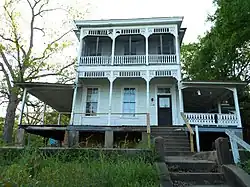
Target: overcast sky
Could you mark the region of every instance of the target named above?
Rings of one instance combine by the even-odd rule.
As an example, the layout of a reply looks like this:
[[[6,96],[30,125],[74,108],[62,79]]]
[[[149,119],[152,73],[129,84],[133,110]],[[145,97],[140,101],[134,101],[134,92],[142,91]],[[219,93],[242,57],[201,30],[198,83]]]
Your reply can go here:
[[[88,8],[88,13],[85,17],[85,19],[111,19],[128,18],[157,17],[180,16],[184,16],[184,20],[182,26],[187,28],[186,34],[184,38],[184,42],[187,43],[196,41],[199,35],[203,35],[206,30],[210,28],[210,24],[206,23],[206,18],[209,13],[213,13],[214,9],[212,2],[212,0],[104,0],[88,0],[89,5]],[[6,108],[0,107],[0,116],[4,116]],[[82,3],[82,0],[76,0],[74,1]],[[0,6],[4,1],[5,0],[0,0]],[[61,17],[59,16],[53,16],[54,21],[57,17]],[[73,52],[76,52],[76,47],[74,47]],[[84,9],[81,11],[85,11]]]
[[[184,38],[184,42],[192,42],[196,40],[198,35],[202,35],[211,25],[205,23],[208,13],[213,13],[214,9],[213,7],[212,0],[104,0],[92,0],[90,7],[90,14],[85,17],[91,19],[103,19],[126,18],[154,17],[180,16],[184,16],[183,27],[187,27],[187,32]]]

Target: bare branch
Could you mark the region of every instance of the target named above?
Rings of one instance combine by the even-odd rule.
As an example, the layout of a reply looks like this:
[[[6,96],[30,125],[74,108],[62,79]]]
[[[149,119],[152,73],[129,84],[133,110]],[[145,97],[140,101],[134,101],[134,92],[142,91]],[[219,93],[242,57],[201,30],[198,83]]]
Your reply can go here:
[[[56,39],[47,45],[50,46],[62,39],[62,38],[68,34],[73,30],[71,28],[70,30],[66,32]],[[48,49],[48,47],[46,48],[45,49],[42,56],[40,57],[34,58],[33,61],[40,60],[44,59],[46,55],[46,53]]]
[[[73,62],[69,64],[60,69],[58,72],[54,73],[41,74],[33,77],[28,77],[26,80],[38,79],[43,77],[52,76],[60,75],[63,71],[64,70],[71,66],[75,64],[75,62]]]
[[[10,38],[6,38],[3,34],[0,34],[0,36],[3,40],[13,42],[11,43],[15,43],[15,41]]]
[[[42,13],[53,11],[57,10],[61,10],[61,8],[53,8],[51,9],[47,9],[41,10],[37,13],[34,15],[36,16],[40,15],[40,17]]]
[[[38,30],[42,32],[44,37],[45,35],[45,33],[43,28],[34,27],[34,30]]]
[[[4,62],[8,69],[13,79],[15,76],[14,72],[6,57],[3,51],[0,51],[0,53]],[[3,64],[2,65],[3,67]]]
[[[11,90],[12,86],[11,88],[11,84],[9,76],[3,64],[0,62],[0,67],[2,68],[1,72],[2,70],[6,78],[8,89],[9,90]]]

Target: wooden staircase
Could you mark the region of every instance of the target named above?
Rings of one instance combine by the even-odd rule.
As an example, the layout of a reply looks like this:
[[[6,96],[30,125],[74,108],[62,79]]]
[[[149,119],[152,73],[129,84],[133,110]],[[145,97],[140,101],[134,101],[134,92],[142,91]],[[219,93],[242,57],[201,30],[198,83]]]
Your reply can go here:
[[[185,155],[189,155],[193,154],[190,150],[190,145],[188,135],[184,127],[151,127],[151,134],[153,138],[156,137],[161,136],[164,140],[164,151],[166,156],[172,156]]]

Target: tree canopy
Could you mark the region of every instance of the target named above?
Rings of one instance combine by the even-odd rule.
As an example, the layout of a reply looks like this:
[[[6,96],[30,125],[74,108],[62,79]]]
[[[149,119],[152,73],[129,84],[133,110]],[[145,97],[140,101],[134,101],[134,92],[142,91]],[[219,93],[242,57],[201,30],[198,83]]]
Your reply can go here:
[[[16,110],[21,98],[22,91],[20,87],[15,86],[14,82],[24,82],[39,81],[43,78],[54,76],[65,81],[62,77],[68,79],[68,68],[73,66],[75,62],[76,56],[66,58],[66,48],[69,47],[74,39],[70,38],[73,35],[72,28],[69,23],[77,16],[72,15],[74,10],[75,9],[69,6],[62,7],[57,1],[49,0],[6,0],[0,12],[1,23],[0,34],[0,73],[2,73],[2,78],[0,90],[0,94],[1,100],[8,102],[4,126],[4,131],[3,135],[4,141],[8,143],[12,141],[13,128],[15,120]],[[58,17],[64,16],[67,20],[61,20],[57,23],[53,23],[54,20],[58,21],[55,15]],[[61,55],[63,57],[60,64],[55,62]],[[83,16],[84,10],[80,12],[76,12],[78,16]],[[62,11],[54,14],[54,16],[49,14],[56,11]],[[78,8],[81,6],[75,4]],[[68,39],[64,36],[70,37]],[[52,22],[48,24],[50,20]]]
[[[216,6],[216,10],[214,14],[209,16],[208,19],[212,24],[211,30],[206,33],[204,37],[199,38],[198,42],[189,44],[182,46],[182,55],[183,67],[186,78],[194,80],[240,80],[250,82],[250,76],[249,70],[250,66],[250,0],[214,0],[214,5]]]

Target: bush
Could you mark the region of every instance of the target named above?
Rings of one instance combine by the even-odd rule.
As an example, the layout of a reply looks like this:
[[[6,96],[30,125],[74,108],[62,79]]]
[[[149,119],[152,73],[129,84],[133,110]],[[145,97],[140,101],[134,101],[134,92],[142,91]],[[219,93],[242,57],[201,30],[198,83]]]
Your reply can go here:
[[[240,167],[244,170],[250,175],[250,159],[246,161],[240,163]]]
[[[0,158],[3,162],[0,166],[0,172],[2,176],[2,182],[9,182],[17,184],[19,186],[49,186],[62,187],[66,186],[79,187],[85,186],[100,187],[98,186],[107,187],[148,187],[159,186],[159,183],[157,173],[153,165],[142,156],[128,157],[126,155],[112,154],[114,156],[106,155],[100,152],[98,157],[93,157],[93,153],[87,154],[81,154],[79,151],[71,155],[70,153],[64,153],[48,155],[44,154],[35,149],[30,149],[24,151],[14,158],[10,159],[5,156]]]

